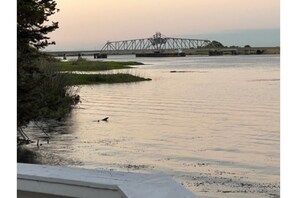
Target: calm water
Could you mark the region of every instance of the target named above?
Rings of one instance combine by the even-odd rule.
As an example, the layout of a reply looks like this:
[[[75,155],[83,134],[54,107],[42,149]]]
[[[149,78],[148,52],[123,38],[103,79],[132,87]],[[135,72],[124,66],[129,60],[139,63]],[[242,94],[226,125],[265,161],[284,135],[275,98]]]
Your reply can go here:
[[[81,86],[79,91],[82,101],[79,107],[73,110],[71,117],[64,121],[52,124],[49,129],[52,135],[51,143],[43,145],[41,150],[49,156],[57,155],[68,161],[70,166],[80,166],[90,168],[137,172],[148,172],[153,173],[164,172],[172,176],[178,182],[201,197],[279,197],[280,179],[280,81],[280,56],[242,56],[198,57],[192,56],[180,58],[150,58],[136,59],[130,56],[109,57],[110,60],[135,60],[147,64],[131,70],[120,71],[152,78],[153,81],[125,84]],[[109,122],[96,122],[109,115]]]

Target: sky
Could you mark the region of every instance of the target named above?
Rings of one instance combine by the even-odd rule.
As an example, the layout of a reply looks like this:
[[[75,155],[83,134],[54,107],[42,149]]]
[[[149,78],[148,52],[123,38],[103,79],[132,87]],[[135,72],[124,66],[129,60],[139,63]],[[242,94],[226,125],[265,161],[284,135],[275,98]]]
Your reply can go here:
[[[51,17],[50,20],[59,22],[59,28],[54,32],[49,34],[52,40],[56,41],[56,45],[48,47],[47,50],[87,50],[100,49],[108,41],[112,41],[143,38],[151,37],[156,32],[160,32],[169,37],[186,37],[197,38],[204,37],[204,39],[217,40],[226,45],[240,45],[251,44],[251,46],[279,46],[280,40],[280,0],[217,0],[215,1],[203,0],[98,0],[55,0],[60,11]]]

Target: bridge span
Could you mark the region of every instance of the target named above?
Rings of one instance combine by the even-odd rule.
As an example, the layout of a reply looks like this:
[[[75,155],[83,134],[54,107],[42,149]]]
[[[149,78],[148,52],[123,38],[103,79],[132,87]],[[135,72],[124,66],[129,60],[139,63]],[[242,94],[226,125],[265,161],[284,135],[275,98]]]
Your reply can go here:
[[[266,50],[263,48],[246,48],[242,49],[238,48],[228,48],[214,45],[216,43],[206,39],[197,39],[175,38],[165,36],[158,32],[156,34],[149,38],[127,40],[121,41],[109,41],[103,46],[101,50],[95,50],[73,51],[49,51],[45,53],[58,57],[64,57],[65,60],[67,56],[78,56],[78,58],[85,56],[94,56],[94,58],[107,58],[108,55],[121,55],[136,54],[136,56],[139,54],[145,55],[150,54],[149,57],[153,57],[156,53],[158,56],[162,55],[166,56],[175,54],[178,56],[181,52],[185,55],[193,54],[210,55],[217,55],[230,54],[235,55],[239,54],[239,50],[244,50],[245,53],[262,53]]]

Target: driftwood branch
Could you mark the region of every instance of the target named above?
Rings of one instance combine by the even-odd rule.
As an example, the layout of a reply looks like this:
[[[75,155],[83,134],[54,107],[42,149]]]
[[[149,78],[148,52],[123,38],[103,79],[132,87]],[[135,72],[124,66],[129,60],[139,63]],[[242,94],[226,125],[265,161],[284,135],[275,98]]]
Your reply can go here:
[[[22,129],[20,126],[17,130],[21,136],[22,136],[24,140],[30,140],[30,139]]]
[[[45,135],[49,138],[50,137],[44,129],[45,128],[43,128],[37,124],[37,121],[34,121],[34,123]]]

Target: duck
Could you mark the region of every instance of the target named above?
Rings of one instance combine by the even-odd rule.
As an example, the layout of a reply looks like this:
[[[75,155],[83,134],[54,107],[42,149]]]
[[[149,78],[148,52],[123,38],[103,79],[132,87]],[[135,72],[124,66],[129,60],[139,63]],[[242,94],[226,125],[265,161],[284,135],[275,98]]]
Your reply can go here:
[[[102,121],[108,121],[108,118],[110,117],[106,117],[102,119],[100,120]]]
[[[110,117],[106,117],[100,120],[97,120],[97,122],[103,121],[107,122],[109,118]]]

